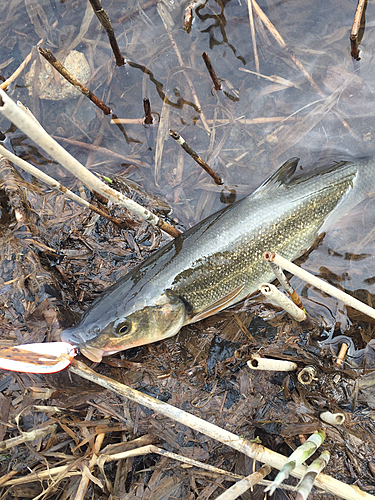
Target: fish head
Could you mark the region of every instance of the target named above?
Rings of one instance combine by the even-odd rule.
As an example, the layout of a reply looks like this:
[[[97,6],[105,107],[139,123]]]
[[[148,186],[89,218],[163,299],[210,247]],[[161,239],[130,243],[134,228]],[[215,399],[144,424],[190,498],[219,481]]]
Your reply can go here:
[[[101,318],[96,314],[89,314],[95,310],[95,303],[93,309],[74,327],[62,331],[62,339],[78,347],[81,353],[94,362],[100,362],[103,356],[108,356],[121,351],[165,339],[178,333],[184,323],[185,317],[185,304],[177,297],[168,295],[164,293],[151,303],[139,302],[138,306],[133,303],[131,308],[123,312],[110,315],[107,311]]]

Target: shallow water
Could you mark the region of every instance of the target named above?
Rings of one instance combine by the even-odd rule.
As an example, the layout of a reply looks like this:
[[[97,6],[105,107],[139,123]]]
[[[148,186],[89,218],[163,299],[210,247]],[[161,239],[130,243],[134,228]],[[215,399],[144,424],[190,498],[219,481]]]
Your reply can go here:
[[[60,140],[81,162],[94,171],[109,176],[129,170],[129,178],[140,182],[148,192],[167,201],[173,209],[174,216],[187,228],[221,207],[220,190],[169,137],[168,128],[175,130],[225,179],[226,188],[235,188],[238,197],[250,192],[289,157],[298,156],[305,169],[334,160],[373,155],[375,150],[374,91],[374,6],[369,3],[366,14],[367,26],[361,45],[361,59],[358,63],[350,57],[349,34],[357,3],[341,0],[311,2],[306,0],[277,2],[261,0],[258,5],[274,26],[272,33],[254,11],[254,25],[260,77],[246,71],[257,71],[246,2],[209,0],[196,9],[190,35],[183,30],[183,18],[186,2],[108,2],[104,6],[114,26],[119,45],[125,57],[136,65],[116,67],[105,33],[87,5],[71,0],[57,2],[56,0],[0,2],[0,38],[1,42],[0,73],[6,79],[42,38],[42,48],[49,48],[58,57],[73,49],[84,52],[91,68],[90,89],[114,110],[119,118],[135,119],[143,117],[143,98],[150,98],[153,113],[161,115],[160,122],[147,129],[140,123],[124,124],[128,138],[84,97],[57,101],[39,99],[36,85],[30,95],[23,74],[9,87],[9,95],[28,106],[51,135],[101,146],[109,151],[99,153]],[[364,289],[375,294],[374,239],[371,232],[375,218],[374,204],[371,200],[363,203],[327,234],[323,242],[310,256],[304,266],[315,273],[323,266],[335,274],[331,280],[350,290]],[[350,324],[340,305],[293,280],[294,284],[315,302],[310,302],[311,312],[322,316],[329,327],[340,317],[343,330]],[[77,183],[57,165],[46,163],[37,151],[30,149],[30,141],[17,132],[7,134],[17,154],[42,163],[42,168],[63,181],[67,187],[76,187]],[[226,91],[240,100],[235,101],[215,92],[201,57],[203,51],[207,52]],[[10,123],[0,116],[0,131],[7,131]],[[284,79],[282,84],[268,80],[275,75]],[[145,162],[143,167],[132,167],[132,160]],[[348,254],[363,255],[362,259],[348,258]],[[123,160],[110,155],[110,151],[124,156]],[[164,94],[172,105],[162,101]],[[34,49],[32,61],[39,57]]]

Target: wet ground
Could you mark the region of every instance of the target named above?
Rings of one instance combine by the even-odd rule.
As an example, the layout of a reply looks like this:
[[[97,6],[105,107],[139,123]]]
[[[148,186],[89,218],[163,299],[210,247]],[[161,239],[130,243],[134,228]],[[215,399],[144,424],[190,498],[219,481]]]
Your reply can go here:
[[[368,4],[360,61],[352,61],[348,44],[356,3],[343,0],[323,2],[259,2],[262,12],[254,10],[255,54],[246,2],[206,2],[196,8],[190,35],[183,30],[185,2],[103,2],[112,21],[122,53],[133,64],[116,67],[108,41],[88,5],[70,0],[62,1],[0,1],[0,76],[8,78],[28,54],[41,66],[35,46],[38,42],[62,59],[71,49],[84,53],[92,72],[87,84],[124,122],[125,134],[84,97],[54,100],[27,77],[31,64],[9,89],[9,95],[23,102],[55,138],[92,171],[113,179],[117,187],[184,230],[223,206],[227,193],[235,191],[238,198],[252,191],[285,160],[298,155],[305,170],[331,161],[374,155],[374,7]],[[375,337],[373,322],[294,278],[293,282],[314,322],[304,328],[256,297],[223,313],[183,329],[177,337],[106,359],[96,370],[245,437],[259,439],[265,445],[288,456],[302,438],[320,427],[319,413],[326,410],[343,412],[347,418],[343,427],[327,426],[326,448],[332,453],[326,473],[375,495],[374,391],[372,385],[373,349],[365,346]],[[62,328],[73,324],[97,295],[168,239],[122,210],[94,202],[113,215],[128,219],[128,228],[120,229],[2,162],[0,172],[0,328],[2,345],[58,340]],[[61,425],[46,439],[13,447],[1,455],[1,476],[16,470],[18,477],[76,461],[81,468],[91,459],[97,435],[104,434],[102,448],[147,435],[146,442],[239,474],[250,474],[253,465],[235,452],[188,429],[63,373],[46,377],[1,373],[1,440],[6,440],[25,430],[58,420]],[[371,196],[336,225],[300,265],[372,305],[375,290],[374,203]],[[107,465],[105,472],[115,492],[90,481],[85,498],[215,498],[232,483],[210,472],[185,468],[166,458],[149,455]],[[6,136],[5,145],[85,197],[92,197],[82,186],[1,116],[0,131]],[[2,498],[35,498],[39,495],[55,499],[73,498],[81,477],[74,475],[59,482],[32,482],[4,487]],[[317,380],[303,386],[294,374],[250,372],[245,362],[253,351],[273,357],[297,361],[299,370],[313,364]],[[177,131],[225,179],[225,188],[217,187],[168,135],[169,128]],[[206,50],[225,91],[217,95],[201,58]],[[351,342],[350,358],[339,370],[334,362],[342,341]],[[144,97],[149,98],[156,121],[151,128],[142,126]],[[278,498],[295,498],[295,493],[277,492]],[[103,482],[103,475],[97,468],[92,473]],[[263,493],[255,491],[251,498],[263,498]],[[264,12],[274,26],[266,25]]]

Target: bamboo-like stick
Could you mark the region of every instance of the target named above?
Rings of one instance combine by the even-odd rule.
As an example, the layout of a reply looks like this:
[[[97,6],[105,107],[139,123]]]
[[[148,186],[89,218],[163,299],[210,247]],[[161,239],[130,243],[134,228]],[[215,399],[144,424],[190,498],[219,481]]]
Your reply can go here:
[[[53,188],[58,190],[77,203],[93,211],[117,225],[121,227],[126,223],[106,213],[102,210],[96,207],[71,191],[54,179],[26,161],[18,157],[5,148],[4,146],[0,145],[0,154],[7,159],[18,166],[25,171],[29,173],[42,182],[43,182]]]
[[[314,481],[316,477],[324,468],[327,464],[330,458],[330,453],[326,450],[321,453],[321,454],[308,468],[306,473],[304,477],[297,486],[298,491],[297,493],[296,500],[307,500],[313,485]]]
[[[281,470],[277,475],[273,482],[265,490],[265,492],[269,491],[271,496],[275,490],[283,481],[289,477],[294,468],[300,465],[306,461],[310,456],[312,456],[325,440],[326,434],[324,430],[318,430],[313,434],[300,446],[291,454],[286,463]]]
[[[40,124],[36,125],[36,120],[27,113],[12,100],[4,91],[0,89],[0,112],[5,116],[53,158],[83,182],[91,191],[95,191],[111,201],[126,208],[146,221],[158,227],[175,238],[180,232],[165,222],[148,210],[105,184],[87,169],[51,137],[43,128]]]
[[[307,317],[305,312],[301,309],[290,299],[283,293],[274,285],[268,283],[260,285],[260,290],[263,295],[269,300],[286,311],[289,314],[297,321],[300,322],[305,321]]]
[[[216,498],[216,500],[234,500],[251,488],[260,481],[271,472],[271,466],[265,465],[257,471],[248,476],[235,484],[226,491]]]
[[[255,370],[280,371],[286,372],[293,371],[297,370],[298,366],[296,363],[286,360],[279,360],[268,358],[263,358],[259,356],[254,354],[251,358],[247,363],[250,369]]]
[[[200,418],[140,392],[134,389],[95,372],[84,364],[74,359],[69,368],[70,371],[78,375],[127,398],[139,404],[141,404],[163,415],[183,424],[216,440],[254,459],[276,468],[281,469],[289,459],[262,446],[247,440]],[[353,487],[324,474],[320,474],[316,479],[314,484],[323,490],[346,500],[375,500],[375,497],[361,490],[357,487]],[[300,478],[304,476],[306,469],[303,465],[291,470],[291,475]]]
[[[264,255],[265,260],[273,262],[280,266],[282,268],[290,272],[304,281],[328,294],[341,301],[345,304],[375,319],[375,309],[361,302],[355,298],[340,290],[299,267],[283,257],[276,253],[266,252]]]

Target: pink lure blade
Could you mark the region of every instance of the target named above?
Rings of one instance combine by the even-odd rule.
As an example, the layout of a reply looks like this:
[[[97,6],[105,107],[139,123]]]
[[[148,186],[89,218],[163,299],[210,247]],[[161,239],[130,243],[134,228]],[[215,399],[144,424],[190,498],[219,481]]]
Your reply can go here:
[[[54,373],[65,369],[71,362],[76,354],[75,348],[70,344],[66,342],[52,342],[48,343],[41,343],[27,344],[10,347],[0,347],[0,369],[28,373]]]

